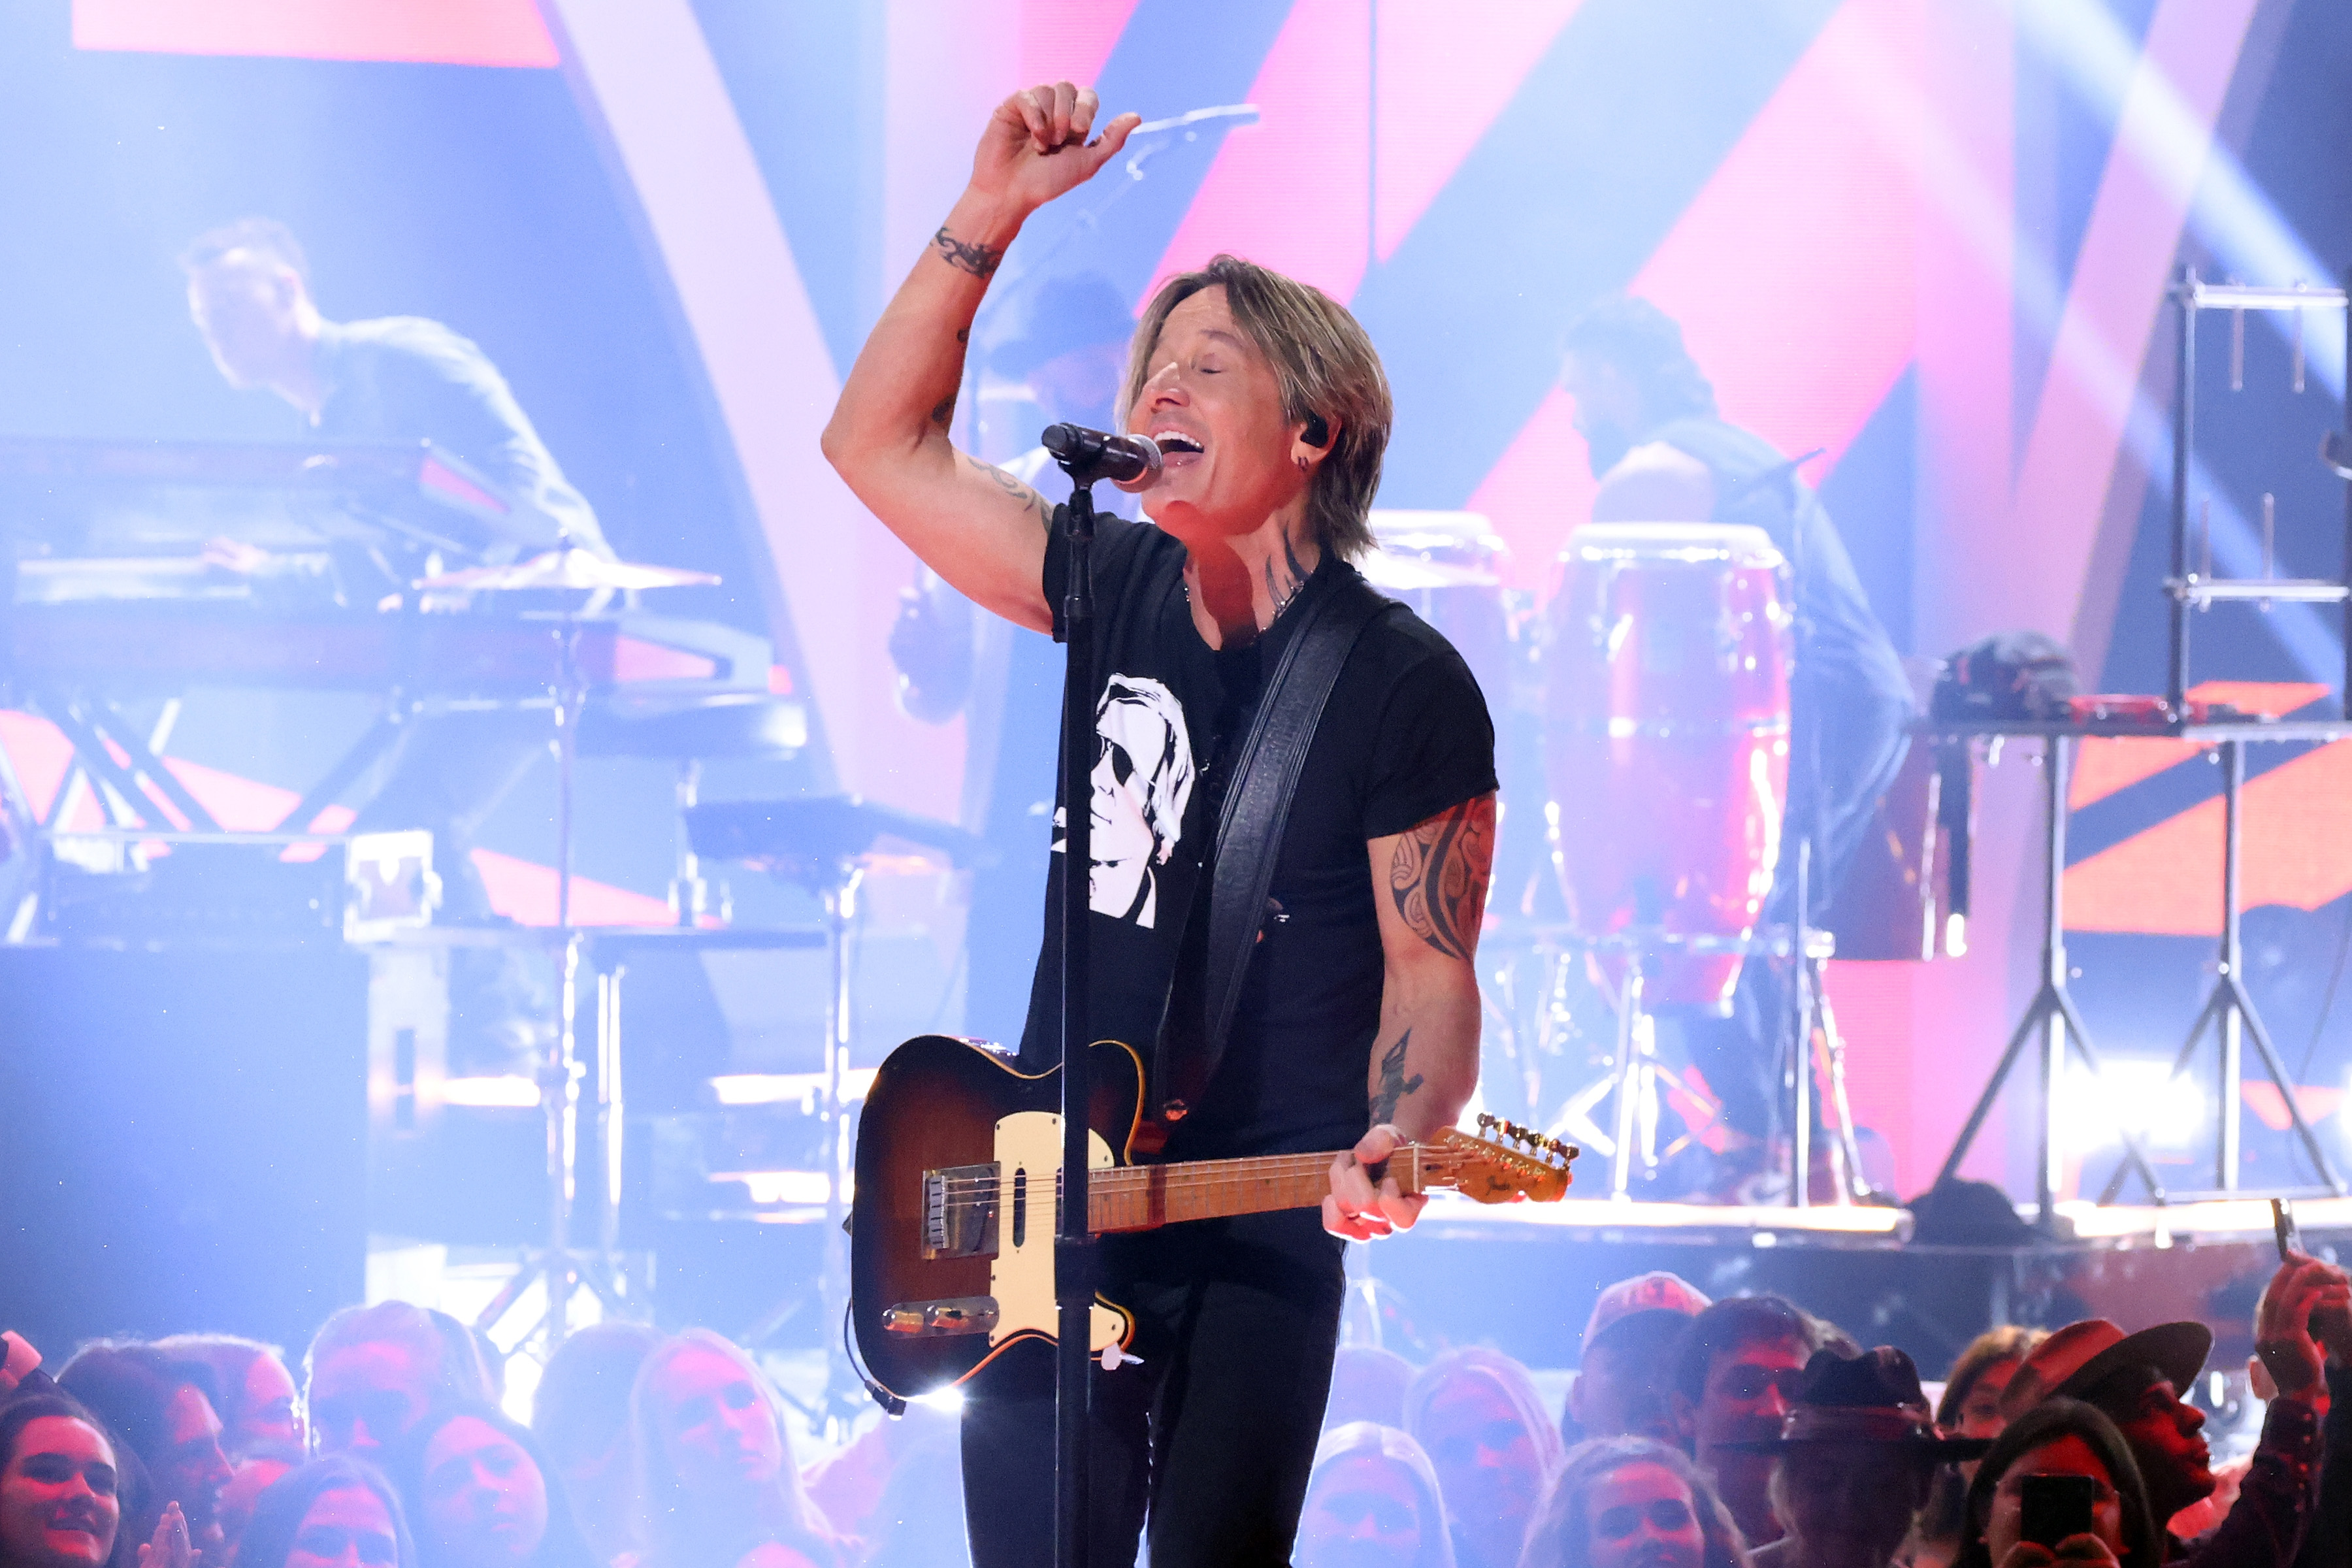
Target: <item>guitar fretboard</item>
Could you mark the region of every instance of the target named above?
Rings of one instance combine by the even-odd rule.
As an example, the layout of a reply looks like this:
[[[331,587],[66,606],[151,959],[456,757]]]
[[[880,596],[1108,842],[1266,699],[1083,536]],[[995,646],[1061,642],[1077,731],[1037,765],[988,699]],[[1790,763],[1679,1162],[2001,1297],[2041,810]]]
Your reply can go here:
[[[1329,1171],[1335,1153],[1327,1152],[1108,1168],[1088,1173],[1089,1228],[1097,1232],[1142,1229],[1177,1222],[1318,1206],[1329,1190]],[[1389,1169],[1407,1193],[1423,1190],[1422,1148],[1416,1145],[1399,1150]]]

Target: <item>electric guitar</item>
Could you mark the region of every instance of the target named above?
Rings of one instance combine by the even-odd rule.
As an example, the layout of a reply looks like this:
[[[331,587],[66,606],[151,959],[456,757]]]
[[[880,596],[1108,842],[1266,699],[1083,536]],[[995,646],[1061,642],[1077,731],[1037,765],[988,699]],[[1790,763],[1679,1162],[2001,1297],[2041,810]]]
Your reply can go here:
[[[905,1400],[963,1382],[1015,1342],[1056,1338],[1054,1258],[1062,1148],[1059,1068],[1024,1074],[1007,1052],[961,1039],[926,1035],[901,1044],[879,1068],[860,1113],[851,1221],[852,1323],[871,1378],[886,1393]],[[1327,1193],[1334,1152],[1140,1165],[1129,1163],[1141,1121],[1143,1070],[1135,1051],[1116,1041],[1093,1046],[1088,1223],[1095,1233],[1141,1230],[1181,1221],[1317,1206]],[[1562,1197],[1577,1150],[1488,1116],[1475,1137],[1449,1128],[1429,1142],[1399,1147],[1386,1166],[1408,1194],[1444,1186],[1486,1203]],[[1135,1331],[1131,1313],[1098,1295],[1092,1310],[1090,1352],[1128,1346]]]

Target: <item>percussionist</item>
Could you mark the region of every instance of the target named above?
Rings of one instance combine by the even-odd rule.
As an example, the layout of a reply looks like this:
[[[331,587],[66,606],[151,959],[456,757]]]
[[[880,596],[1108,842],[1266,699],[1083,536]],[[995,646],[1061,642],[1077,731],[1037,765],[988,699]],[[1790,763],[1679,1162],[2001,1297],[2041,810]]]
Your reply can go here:
[[[1593,508],[1594,521],[1714,521],[1762,527],[1791,565],[1797,620],[1787,830],[1762,923],[1786,928],[1795,918],[1797,844],[1810,837],[1809,922],[1820,923],[1861,848],[1878,801],[1903,764],[1913,707],[1911,688],[1893,643],[1871,606],[1835,526],[1815,494],[1771,443],[1721,418],[1712,385],[1685,348],[1679,324],[1644,300],[1615,298],[1592,308],[1566,334],[1563,375],[1600,488]],[[1785,1167],[1773,1154],[1779,1066],[1793,1041],[1789,965],[1751,958],[1743,967],[1728,1018],[1680,1018],[1689,1052],[1717,1098],[1729,1140],[1711,1185],[1726,1201],[1764,1198],[1757,1184]]]

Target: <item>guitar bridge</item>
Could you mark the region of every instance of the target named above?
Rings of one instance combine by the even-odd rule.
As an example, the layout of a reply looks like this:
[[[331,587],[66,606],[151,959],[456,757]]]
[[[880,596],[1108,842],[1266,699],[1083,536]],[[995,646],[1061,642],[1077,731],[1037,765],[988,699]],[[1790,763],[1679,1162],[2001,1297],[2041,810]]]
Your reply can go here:
[[[999,1304],[993,1297],[966,1297],[940,1300],[898,1303],[885,1310],[881,1315],[882,1328],[891,1333],[927,1337],[991,1333],[1000,1319]]]
[[[998,1250],[1001,1165],[989,1163],[932,1169],[923,1173],[923,1242],[921,1255],[924,1259],[994,1255]]]

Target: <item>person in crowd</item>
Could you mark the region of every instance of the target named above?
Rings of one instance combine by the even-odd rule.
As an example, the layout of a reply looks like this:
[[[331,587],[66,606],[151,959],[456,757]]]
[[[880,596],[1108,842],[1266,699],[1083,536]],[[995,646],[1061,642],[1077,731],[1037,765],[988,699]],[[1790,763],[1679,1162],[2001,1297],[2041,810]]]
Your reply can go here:
[[[19,1392],[47,1391],[54,1387],[53,1383],[41,1369],[43,1357],[37,1348],[14,1331],[0,1331],[0,1399]]]
[[[399,1500],[390,1482],[373,1466],[343,1453],[319,1458],[294,1468],[259,1497],[239,1548],[236,1568],[417,1568],[418,1561]]]
[[[534,1395],[532,1430],[572,1500],[573,1511],[597,1561],[605,1563],[639,1544],[635,1536],[637,1505],[635,1463],[629,1437],[629,1394],[646,1358],[665,1336],[649,1325],[606,1321],[569,1334],[548,1362]]]
[[[1428,1456],[1436,1471],[1460,1568],[1507,1568],[1517,1562],[1528,1522],[1562,1451],[1558,1429],[1523,1365],[1496,1351],[1473,1347],[1446,1352],[1414,1377],[1405,1401],[1406,1428]]]
[[[2352,1351],[2352,1285],[2339,1268],[2302,1258],[2282,1265],[2263,1294],[2255,1327],[2258,1357],[2277,1390],[2237,1501],[2218,1528],[2191,1546],[2172,1536],[2168,1558],[2206,1568],[2293,1563],[2315,1500],[2321,1420],[2327,1411],[2326,1355]],[[2012,1422],[2046,1397],[2074,1397],[2097,1408],[2119,1427],[2137,1463],[2158,1519],[2167,1521],[2211,1492],[2214,1486],[2202,1413],[2179,1396],[2200,1373],[2211,1345],[2210,1331],[2198,1322],[2166,1323],[2129,1335],[2106,1320],[2090,1320],[2056,1331],[2022,1362],[2003,1396],[2002,1409]],[[2325,1351],[2314,1331],[2328,1339]]]
[[[1842,1340],[1836,1330],[1777,1295],[1761,1295],[1717,1300],[1691,1320],[1675,1353],[1674,1403],[1681,1443],[1710,1477],[1751,1547],[1777,1540],[1782,1532],[1768,1495],[1773,1458],[1766,1452],[1733,1447],[1776,1439],[1801,1384],[1803,1370],[1813,1353]]]
[[[131,1568],[135,1562],[124,1515],[124,1484],[115,1446],[98,1420],[68,1396],[34,1389],[0,1398],[0,1568]]]
[[[1637,1435],[1670,1443],[1678,1436],[1671,1379],[1675,1352],[1689,1323],[1712,1304],[1706,1295],[1672,1272],[1654,1271],[1612,1285],[1601,1293],[1584,1331],[1579,1370],[1569,1390],[1565,1415],[1584,1439]]]
[[[1324,1417],[1325,1431],[1352,1423],[1368,1421],[1393,1428],[1404,1426],[1405,1395],[1417,1371],[1411,1363],[1395,1352],[1371,1345],[1342,1345],[1337,1350]]]
[[[463,1404],[437,1408],[409,1432],[394,1456],[392,1474],[404,1503],[423,1568],[593,1568],[597,1562],[577,1524],[562,1480],[532,1435],[490,1404]]]
[[[1529,1529],[1518,1568],[1747,1568],[1748,1558],[1740,1531],[1719,1496],[1682,1451],[1645,1436],[1620,1436],[1590,1440],[1569,1452]]]
[[[1328,1428],[1318,1443],[1300,1522],[1296,1561],[1299,1568],[1455,1568],[1456,1562],[1439,1483],[1429,1458],[1409,1434],[1393,1426],[1370,1421],[1353,1421]]]
[[[2352,1346],[2347,1346],[2341,1324],[2330,1314],[2315,1313],[2312,1321],[2326,1353],[2326,1382],[2328,1398],[2323,1430],[2321,1472],[2312,1512],[2294,1568],[2352,1568]],[[2278,1390],[2260,1353],[2249,1359],[2250,1378],[2255,1380],[2257,1394],[2267,1401],[2277,1398]],[[2258,1330],[2263,1317],[2263,1304],[2257,1304],[2256,1320]]]
[[[215,1554],[223,1542],[218,1519],[218,1499],[234,1472],[221,1446],[222,1426],[213,1403],[211,1369],[200,1362],[178,1360],[152,1344],[100,1341],[83,1346],[58,1373],[58,1385],[102,1420],[110,1433],[138,1456],[151,1485],[148,1507],[133,1516],[134,1536],[144,1536],[152,1525],[148,1515],[175,1504],[184,1517],[194,1549]]]
[[[1900,1349],[1882,1346],[1855,1355],[1827,1348],[1811,1357],[1778,1436],[1735,1446],[1773,1458],[1769,1498],[1786,1534],[1750,1554],[1755,1568],[1889,1568],[1912,1529],[1916,1513],[1926,1503],[1938,1468],[1948,1461],[1979,1458],[1990,1446],[1988,1440],[1943,1437],[1937,1432],[1913,1363]]]
[[[222,1495],[217,1515],[223,1534],[222,1564],[234,1563],[260,1495],[295,1468],[299,1461],[263,1455],[242,1460]]]
[[[1948,1435],[1985,1439],[1998,1437],[2007,1423],[2000,1413],[2000,1396],[2026,1355],[2047,1335],[2045,1331],[2004,1324],[1981,1333],[1965,1348],[1950,1368],[1935,1414],[1938,1429]],[[1907,1568],[1948,1568],[1961,1546],[1967,1491],[1976,1470],[1975,1461],[1964,1461],[1940,1470],[1927,1506],[1922,1510],[1903,1557]]]
[[[638,1568],[836,1568],[841,1555],[829,1526],[803,1491],[780,1399],[745,1353],[729,1341],[705,1330],[688,1330],[659,1345],[645,1361],[632,1394],[632,1431],[639,1468],[645,1551]]]
[[[2090,1405],[2068,1399],[2051,1399],[2010,1421],[1979,1465],[1967,1499],[1963,1546],[1955,1568],[2042,1568],[2060,1562],[2085,1568],[2158,1568],[2164,1560],[2164,1543],[2131,1449],[2113,1423]],[[2090,1477],[2095,1487],[2090,1531],[2046,1544],[2022,1539],[2024,1481],[2033,1476]]]
[[[224,1425],[223,1446],[232,1461],[264,1454],[296,1462],[308,1453],[309,1436],[295,1382],[278,1347],[225,1332],[174,1335],[156,1342],[157,1348],[178,1358],[201,1362],[210,1367],[221,1403],[217,1412]]]
[[[1044,898],[1045,871],[1040,854],[1050,839],[1065,653],[1048,636],[982,612],[927,566],[906,593],[887,645],[899,676],[899,702],[910,716],[930,724],[964,717],[967,754],[962,818],[995,849],[995,859],[971,870],[967,927],[965,1033],[1004,1043],[1022,1034],[1041,938],[1036,917]],[[1091,274],[1047,278],[1023,300],[1016,329],[989,354],[987,369],[996,380],[1027,386],[1042,420],[1111,431],[1135,322],[1130,301],[1107,277]],[[1057,475],[1046,449],[1037,445],[1003,465],[1022,484],[1047,487]],[[1134,521],[1140,515],[1137,498],[1105,486],[1096,491],[1098,510]]]
[[[470,1335],[458,1324],[455,1334],[445,1331],[434,1314],[406,1302],[394,1300],[338,1310],[320,1327],[307,1353],[309,1425],[319,1452],[373,1458],[408,1432],[435,1405],[492,1400],[489,1380]]]

